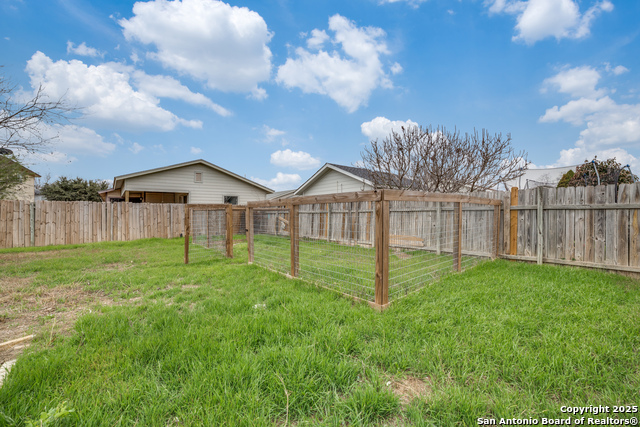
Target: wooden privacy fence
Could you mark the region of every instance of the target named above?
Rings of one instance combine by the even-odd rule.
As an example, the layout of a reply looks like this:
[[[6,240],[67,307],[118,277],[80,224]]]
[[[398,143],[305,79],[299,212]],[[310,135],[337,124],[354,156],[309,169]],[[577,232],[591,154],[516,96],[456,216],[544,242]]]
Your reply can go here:
[[[494,258],[498,256],[501,200],[460,194],[440,194],[395,190],[374,191],[300,197],[248,203],[246,216],[248,249],[248,261],[287,275],[304,279],[354,298],[364,300],[377,309],[383,309],[392,301],[418,289],[439,277],[453,271],[460,271],[473,265],[483,258]]]
[[[165,238],[180,237],[184,232],[184,204],[179,204],[64,202],[37,201],[30,203],[22,201],[0,201],[0,248],[76,244],[106,241],[126,241],[154,237]]]
[[[504,196],[505,205],[504,220],[504,258],[545,263],[564,264],[607,269],[622,272],[640,273],[640,228],[639,224],[640,202],[640,183],[631,184],[560,188],[538,188],[519,191],[513,188],[510,195]]]

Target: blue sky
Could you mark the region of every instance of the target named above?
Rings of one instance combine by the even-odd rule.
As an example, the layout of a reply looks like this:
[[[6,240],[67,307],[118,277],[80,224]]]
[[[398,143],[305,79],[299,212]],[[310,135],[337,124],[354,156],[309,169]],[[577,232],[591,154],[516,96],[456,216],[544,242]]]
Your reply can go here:
[[[353,165],[370,139],[383,138],[392,128],[412,124],[470,131],[484,128],[493,133],[511,134],[516,150],[525,150],[536,167],[576,164],[586,159],[613,157],[640,173],[640,2],[636,0],[395,0],[303,1],[276,0],[224,2],[203,0],[133,2],[129,1],[92,2],[81,0],[0,0],[0,49],[4,75],[28,94],[41,83],[52,98],[64,95],[67,102],[83,109],[72,122],[43,130],[58,137],[45,153],[24,159],[41,175],[110,179],[118,175],[201,158],[278,190],[297,187],[326,162]]]

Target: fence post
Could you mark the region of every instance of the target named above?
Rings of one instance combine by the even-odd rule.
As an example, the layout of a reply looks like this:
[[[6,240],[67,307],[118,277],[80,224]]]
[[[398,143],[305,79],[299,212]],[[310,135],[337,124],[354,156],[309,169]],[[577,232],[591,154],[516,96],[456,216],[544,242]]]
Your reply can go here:
[[[226,258],[233,258],[233,205],[228,204],[226,208]]]
[[[327,203],[327,242],[330,242],[331,240],[331,231],[332,233],[331,226],[331,203]]]
[[[453,266],[454,270],[459,272],[462,270],[461,261],[461,252],[462,220],[462,202],[454,202],[454,220],[453,251]]]
[[[35,246],[35,202],[31,202],[33,203],[30,203],[30,246]]]
[[[500,211],[501,213],[500,205],[494,205],[494,236],[493,259],[497,259],[499,254],[500,238]]]
[[[389,201],[384,199],[384,190],[380,190],[381,197],[380,200],[375,202],[375,254],[376,258],[375,273],[375,305],[382,309],[388,304],[389,278]]]
[[[543,234],[543,198],[542,187],[537,187],[537,249],[537,264],[540,265],[543,263],[543,247],[544,243]]]
[[[290,216],[290,221],[289,225],[290,233],[291,261],[291,277],[298,277],[299,273],[299,231],[298,227],[299,221],[299,206],[293,204],[289,206]]]
[[[254,233],[253,212],[253,208],[247,206],[246,211],[246,226],[247,226],[246,230],[248,253],[248,264],[252,264],[254,260]]]
[[[517,246],[518,224],[518,211],[511,208],[510,213],[510,255],[517,255]],[[518,205],[518,187],[511,187],[511,197],[510,204],[512,207]]]
[[[185,244],[184,242],[185,250],[185,257],[184,261],[186,265],[189,263],[189,248],[190,224],[190,216],[191,212],[187,204],[185,207]]]
[[[436,255],[441,255],[441,226],[442,206],[442,202],[436,202],[436,217],[435,222],[436,220],[435,228],[436,250]]]

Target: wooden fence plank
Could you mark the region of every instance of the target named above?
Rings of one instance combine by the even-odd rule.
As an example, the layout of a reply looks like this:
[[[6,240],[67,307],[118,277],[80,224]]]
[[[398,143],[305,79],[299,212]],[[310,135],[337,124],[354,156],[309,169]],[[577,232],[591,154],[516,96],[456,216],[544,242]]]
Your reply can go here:
[[[612,210],[607,210],[605,216],[606,220],[605,233],[605,264],[617,264],[617,217],[616,212]],[[617,193],[616,185],[606,185],[606,204],[616,204]]]
[[[595,262],[595,211],[587,210],[585,213],[585,249],[584,262]],[[596,190],[594,186],[585,187],[585,204],[590,205],[595,203],[595,198]]]
[[[575,214],[575,246],[574,244],[575,252],[575,259],[578,261],[583,261],[585,256],[585,211],[579,209]],[[585,205],[585,187],[576,187],[575,194],[576,205]]]
[[[566,211],[564,210],[557,211],[556,224],[556,254],[557,259],[565,259],[565,252],[566,238],[565,234],[566,226],[565,227]],[[563,188],[557,188],[556,191],[556,204],[561,205],[565,204],[566,193],[565,193]]]
[[[630,212],[630,226],[629,235],[630,239],[629,244],[629,265],[633,267],[640,267],[640,209],[635,209]],[[634,183],[636,184],[631,184],[629,194],[630,203],[636,203],[640,202],[640,183]]]
[[[594,214],[594,262],[599,263],[604,263],[605,257],[606,220],[605,214],[605,210],[596,210]],[[595,186],[595,203],[599,205],[605,203],[606,199],[606,185]]]
[[[629,266],[629,244],[630,240],[629,231],[629,218],[630,212],[626,209],[615,211],[617,215],[617,249],[616,265],[623,266]],[[632,184],[623,184],[619,186],[618,195],[618,205],[621,207],[629,203],[629,197]]]
[[[567,210],[565,213],[565,259],[570,260],[575,260],[575,210]],[[565,191],[565,200],[567,205],[575,205],[576,201],[576,196],[575,187],[569,187],[561,189]]]

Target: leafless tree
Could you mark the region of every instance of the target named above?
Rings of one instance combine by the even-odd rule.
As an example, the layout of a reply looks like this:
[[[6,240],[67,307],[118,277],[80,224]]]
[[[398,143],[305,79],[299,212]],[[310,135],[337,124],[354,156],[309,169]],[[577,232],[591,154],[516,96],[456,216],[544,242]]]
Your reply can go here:
[[[22,99],[23,95],[18,88],[2,75],[0,75],[0,148],[11,149],[19,153],[43,152],[47,149],[47,145],[56,136],[50,132],[45,131],[45,126],[68,121],[69,115],[77,109],[66,104],[63,98],[51,101],[41,86],[32,94]]]
[[[526,152],[516,152],[511,145],[510,134],[504,139],[500,133],[492,135],[485,131],[462,135],[456,130],[450,132],[443,128],[431,128],[415,127],[402,127],[400,132],[393,131],[383,141],[373,140],[361,155],[364,167],[368,170],[376,187],[381,188],[408,189],[435,192],[455,192],[478,191],[496,188],[498,184],[521,176],[527,168]]]

